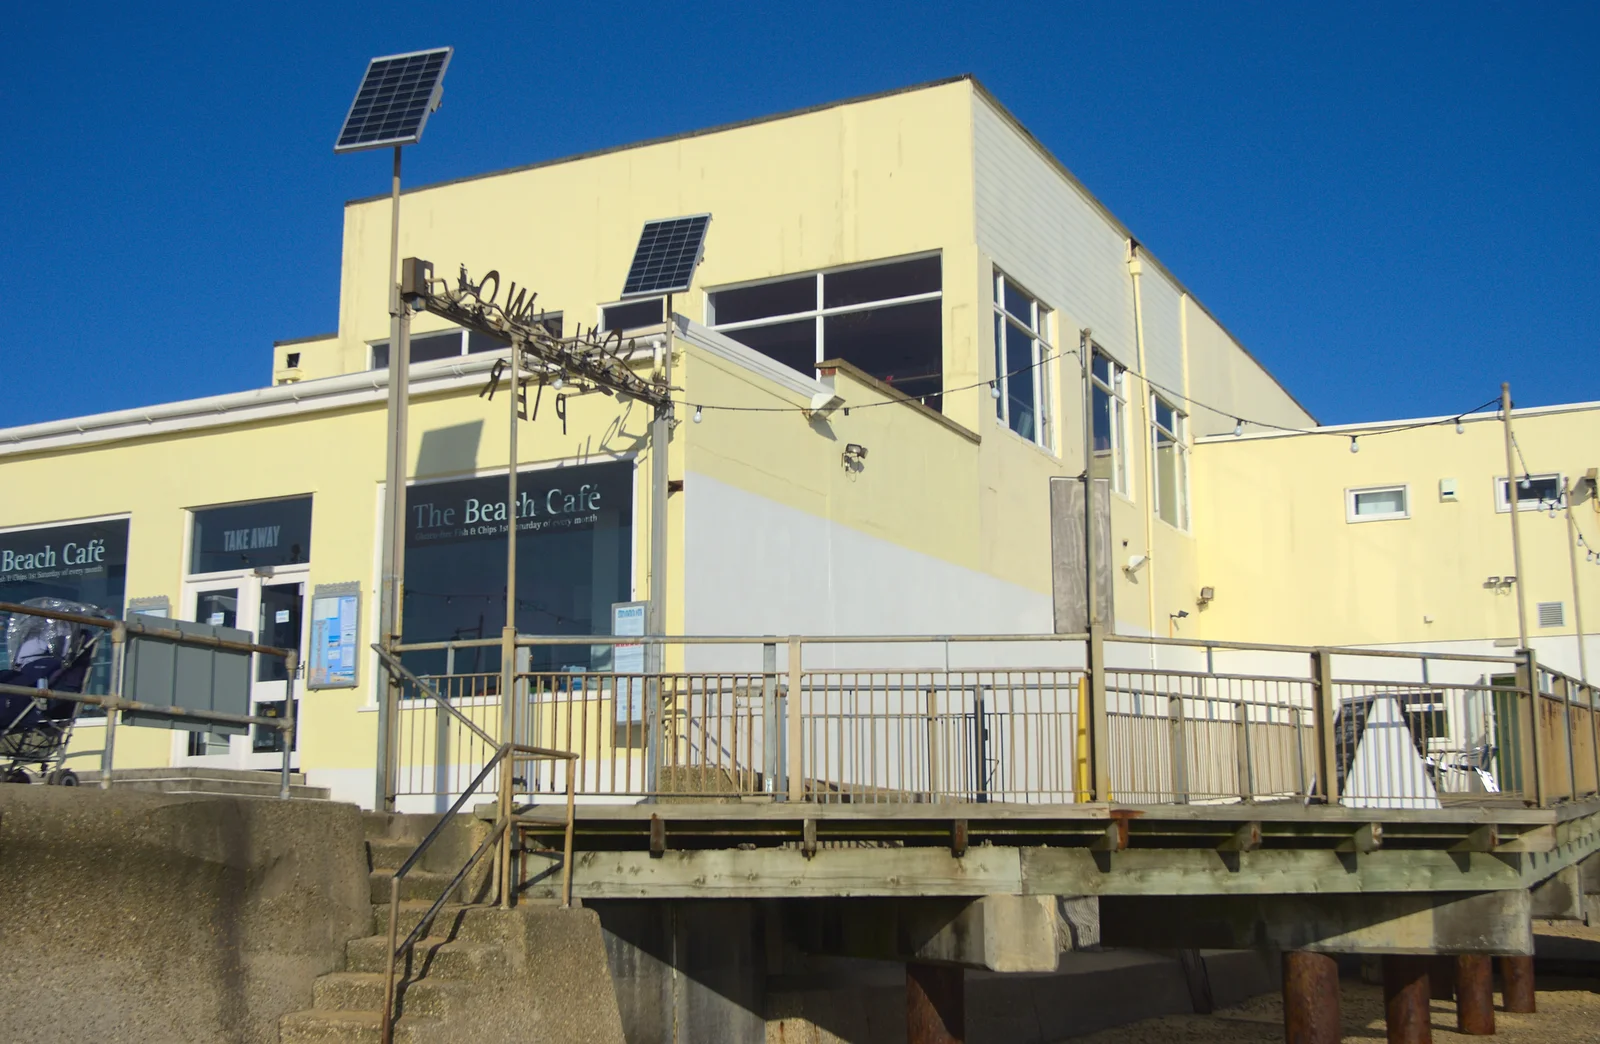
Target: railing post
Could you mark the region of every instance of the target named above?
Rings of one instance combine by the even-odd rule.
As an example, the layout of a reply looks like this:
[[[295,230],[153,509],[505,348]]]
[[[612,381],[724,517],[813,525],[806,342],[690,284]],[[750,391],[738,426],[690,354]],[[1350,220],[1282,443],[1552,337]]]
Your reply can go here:
[[[1591,731],[1591,751],[1595,769],[1593,793],[1600,795],[1600,708],[1597,704],[1596,698],[1600,691],[1596,687],[1585,684],[1585,688],[1587,705],[1590,711],[1589,720]]]
[[[116,704],[123,694],[126,639],[126,626],[119,620],[111,627],[112,647],[110,693],[113,703],[105,708],[106,721],[101,759],[101,770],[100,789],[110,789],[112,782],[118,711]]]
[[[1325,649],[1316,649],[1311,652],[1311,667],[1316,750],[1315,765],[1317,779],[1316,794],[1326,805],[1338,804],[1337,775],[1338,760],[1336,726],[1338,701],[1332,678],[1331,653]]]
[[[1524,648],[1517,650],[1517,679],[1519,691],[1527,694],[1529,701],[1529,733],[1532,749],[1534,793],[1534,804],[1539,808],[1548,807],[1542,751],[1537,658],[1533,650]]]
[[[802,706],[802,643],[800,638],[791,636],[788,640],[788,665],[787,732],[788,736],[787,767],[788,799],[792,802],[804,801]]]
[[[501,749],[506,752],[499,767],[499,782],[498,819],[505,827],[500,837],[497,861],[500,868],[500,907],[510,908],[515,887],[511,877],[511,855],[513,844],[510,820],[512,805],[513,777],[516,770],[516,759],[510,745],[515,743],[515,681],[516,629],[508,624],[502,629],[501,652]]]
[[[782,774],[781,755],[781,738],[783,725],[778,710],[776,670],[777,672],[777,647],[775,642],[763,643],[762,719],[762,739],[763,743],[762,760],[764,791],[778,797],[783,790],[778,781]]]
[[[1578,796],[1575,772],[1575,752],[1573,744],[1572,713],[1572,680],[1564,675],[1560,680],[1563,709],[1563,717],[1569,788],[1567,794],[1569,800],[1576,800]]]
[[[291,759],[297,733],[297,714],[295,698],[295,680],[299,665],[298,654],[291,649],[285,659],[285,670],[286,674],[284,712],[285,727],[280,730],[280,738],[283,748],[283,753],[280,777],[280,799],[286,800],[290,797],[291,779]]]
[[[1247,701],[1242,698],[1237,703],[1235,736],[1237,771],[1241,801],[1253,800],[1254,795],[1253,760],[1249,744],[1249,714]]]
[[[1185,804],[1188,799],[1187,752],[1185,719],[1182,693],[1169,696],[1169,704],[1171,777],[1174,803]]]
[[[1087,660],[1090,688],[1090,705],[1091,723],[1089,731],[1090,759],[1094,784],[1093,800],[1104,802],[1112,800],[1112,777],[1110,759],[1109,721],[1105,665],[1105,633],[1103,623],[1093,619],[1090,624],[1087,651]]]

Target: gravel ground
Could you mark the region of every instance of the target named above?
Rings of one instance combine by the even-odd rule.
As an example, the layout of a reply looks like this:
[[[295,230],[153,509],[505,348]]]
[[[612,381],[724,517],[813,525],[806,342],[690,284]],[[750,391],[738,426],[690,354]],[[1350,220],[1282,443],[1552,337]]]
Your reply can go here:
[[[1551,980],[1539,983],[1537,1014],[1509,1014],[1496,1008],[1496,1034],[1492,1037],[1469,1037],[1455,1033],[1455,1006],[1452,1002],[1431,1002],[1434,1042],[1499,1041],[1508,1044],[1593,1044],[1600,1039],[1600,980]],[[1281,997],[1271,994],[1209,1016],[1172,1016],[1148,1020],[1074,1039],[1077,1044],[1283,1044]],[[1385,1040],[1382,988],[1347,979],[1341,983],[1341,1012],[1345,1044]]]

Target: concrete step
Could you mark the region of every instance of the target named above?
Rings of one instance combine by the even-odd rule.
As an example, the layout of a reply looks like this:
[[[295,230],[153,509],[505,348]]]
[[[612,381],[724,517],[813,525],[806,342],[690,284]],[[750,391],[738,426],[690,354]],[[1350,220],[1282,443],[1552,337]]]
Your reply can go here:
[[[260,770],[242,770],[205,766],[171,766],[153,768],[113,770],[112,788],[150,792],[210,794],[228,796],[279,797],[281,778],[279,772]],[[291,773],[290,797],[299,799],[326,800],[332,795],[328,788],[308,786],[302,773]],[[83,786],[98,786],[101,776],[99,770],[87,770],[78,773]]]
[[[314,984],[313,1001],[314,1009],[370,1012],[382,1010],[386,986],[386,974],[382,972],[341,972],[321,975]],[[466,984],[431,978],[414,981],[400,981],[397,975],[398,1009],[402,1015],[441,1017],[448,1013],[453,996],[459,998]]]
[[[378,837],[367,839],[369,868],[374,871],[392,871],[400,866],[416,849],[420,841],[407,838]]]
[[[507,926],[515,927],[514,915],[509,915],[490,902],[469,904],[447,903],[438,912],[428,933],[435,938],[485,942],[500,940]],[[398,938],[402,938],[411,931],[431,905],[431,900],[402,900],[397,920]],[[372,930],[375,935],[386,935],[388,931],[389,907],[387,903],[372,903]],[[525,899],[519,902],[519,907],[534,906],[558,908],[559,902]]]
[[[410,840],[413,848],[429,833],[439,820],[439,814],[369,812],[363,812],[363,824],[366,838],[370,840],[382,838]]]
[[[279,1044],[381,1044],[381,1015],[376,1011],[309,1010],[286,1014],[279,1021]],[[443,1039],[437,1020],[408,1014],[395,1021],[393,1040],[398,1044],[422,1044]]]
[[[510,963],[504,947],[496,943],[452,940],[443,937],[431,936],[417,941],[410,965],[409,978],[416,979],[501,978],[510,973]],[[346,962],[348,972],[386,972],[387,935],[353,940],[346,945]]]
[[[413,869],[400,882],[400,899],[405,900],[425,900],[430,903],[444,893],[455,874]],[[369,875],[371,901],[376,904],[387,904],[391,897],[392,870],[374,870]],[[451,902],[459,897],[453,896]]]

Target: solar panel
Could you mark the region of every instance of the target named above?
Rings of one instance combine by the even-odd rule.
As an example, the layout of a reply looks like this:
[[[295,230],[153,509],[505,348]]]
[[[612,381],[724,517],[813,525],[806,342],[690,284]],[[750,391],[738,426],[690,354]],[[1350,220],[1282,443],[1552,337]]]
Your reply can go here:
[[[711,216],[706,214],[646,222],[624,285],[622,298],[688,291],[694,270],[700,261],[706,232]]]
[[[444,73],[454,48],[436,49],[375,58],[370,61],[335,145],[335,153],[416,143],[420,138],[428,115],[438,107]]]

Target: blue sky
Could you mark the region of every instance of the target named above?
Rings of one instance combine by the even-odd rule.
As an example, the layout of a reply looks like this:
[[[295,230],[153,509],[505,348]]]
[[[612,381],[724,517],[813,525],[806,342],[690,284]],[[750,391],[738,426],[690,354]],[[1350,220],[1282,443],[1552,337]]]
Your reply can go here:
[[[972,71],[1325,423],[1461,412],[1512,382],[1518,406],[1600,399],[1600,126],[1600,5],[1197,4],[833,4],[800,5],[293,4],[208,6],[27,4],[12,13],[2,42],[7,146],[0,168],[0,252],[9,299],[0,333],[0,427],[258,386],[269,379],[271,341],[335,328],[342,203],[385,189],[387,153],[334,157],[330,146],[368,56],[449,43],[456,48],[443,107],[406,160],[408,184],[438,181]]]

